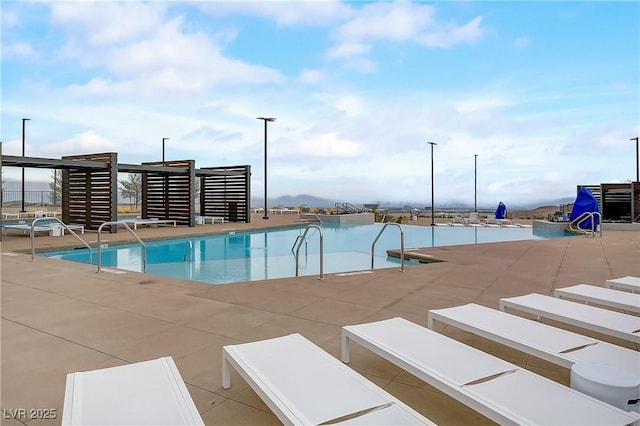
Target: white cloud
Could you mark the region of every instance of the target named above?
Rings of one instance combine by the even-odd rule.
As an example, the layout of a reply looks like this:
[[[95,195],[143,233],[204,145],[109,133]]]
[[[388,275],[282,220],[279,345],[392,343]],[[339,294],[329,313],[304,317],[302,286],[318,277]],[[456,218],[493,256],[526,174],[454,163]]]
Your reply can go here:
[[[5,30],[19,25],[21,21],[18,14],[14,11],[4,8],[0,16],[2,27]]]
[[[369,53],[371,50],[371,46],[363,43],[343,43],[330,48],[326,51],[325,55],[328,59],[332,59],[350,57]]]
[[[153,33],[158,26],[162,24],[162,20],[167,3],[161,2],[135,2],[55,2],[51,3],[52,19],[53,23],[71,33],[83,38],[86,43],[92,46],[108,46],[125,42],[135,39],[143,35]]]
[[[362,148],[360,144],[354,141],[343,138],[337,133],[326,133],[324,134],[314,135],[305,139],[304,141],[299,142],[282,154],[289,156],[294,155],[301,155],[307,157],[326,157],[330,158],[349,157],[354,157],[360,154]]]
[[[117,147],[114,143],[108,139],[98,134],[95,131],[91,130],[77,134],[66,140],[60,142],[44,143],[39,146],[39,152],[41,156],[52,158],[57,158],[68,155],[75,155],[102,152],[111,152]]]
[[[372,3],[362,7],[352,19],[341,26],[334,32],[334,37],[342,43],[360,41],[386,40],[396,42],[411,42],[416,41],[427,46],[444,47],[449,47],[457,44],[474,42],[482,36],[483,31],[480,26],[482,18],[478,17],[461,26],[454,23],[440,24],[436,19],[434,6],[402,1],[400,2],[388,2]]]
[[[354,117],[359,115],[362,113],[364,106],[364,101],[355,95],[334,95],[325,93],[316,95],[317,98],[326,104],[339,111],[346,117]]]
[[[105,96],[129,96],[153,98],[183,98],[200,93],[217,85],[280,83],[285,81],[284,76],[276,70],[260,65],[254,65],[221,55],[221,46],[215,42],[228,42],[234,38],[233,31],[225,30],[211,35],[200,32],[185,32],[183,17],[177,17],[164,22],[160,13],[164,8],[142,8],[137,4],[104,5],[100,3],[96,10],[85,4],[77,10],[69,6],[59,6],[57,15],[60,22],[73,23],[87,27],[93,24],[103,7],[110,18],[126,14],[134,15],[140,11],[146,20],[135,32],[133,23],[125,22],[124,34],[118,37],[112,36],[109,29],[99,27],[90,31],[97,34],[88,37],[90,44],[98,41],[105,46],[97,51],[78,37],[69,41],[61,52],[65,58],[80,60],[87,67],[106,70],[96,75],[85,84],[74,84],[70,88],[73,92]],[[144,38],[139,38],[144,33]]]
[[[374,62],[366,57],[375,47],[375,43],[383,42],[401,44],[411,43],[430,47],[447,48],[460,44],[474,43],[483,37],[485,30],[481,27],[482,17],[477,17],[462,26],[451,22],[443,24],[436,19],[434,6],[405,1],[368,3],[359,9],[354,9],[353,17],[332,31],[331,38],[337,41],[325,51],[325,57],[331,60],[345,58],[347,69],[364,73],[374,73],[377,68]]]
[[[325,79],[326,75],[326,70],[322,69],[303,69],[299,77],[300,81],[307,84],[320,82]]]
[[[95,77],[85,84],[73,84],[67,87],[66,91],[71,94],[78,96],[107,97],[117,97],[129,94],[134,89],[134,85],[129,82],[124,83],[120,82],[113,82],[112,80],[99,77]]]
[[[3,59],[18,57],[23,57],[27,58],[32,57],[36,57],[37,55],[31,44],[24,42],[18,42],[11,44],[3,44],[0,48],[0,54]]]
[[[474,43],[482,38],[484,31],[481,27],[482,17],[477,17],[468,23],[462,26],[451,24],[437,28],[433,31],[427,31],[417,37],[419,43],[426,46],[433,47],[448,48],[458,44]]]
[[[354,18],[340,27],[336,32],[336,37],[342,40],[359,40],[380,39],[398,41],[409,41],[434,24],[434,10],[433,6],[424,5],[407,2],[383,2],[369,4],[360,9]]]
[[[377,66],[375,62],[370,59],[361,57],[357,57],[355,58],[350,58],[345,61],[343,65],[345,69],[356,71],[362,73],[373,73],[377,70]]]
[[[317,26],[325,26],[345,19],[352,15],[352,8],[338,0],[296,1],[269,1],[235,0],[237,1],[201,3],[201,8],[207,13],[217,16],[240,13],[255,15],[271,19],[281,26],[298,26],[302,25]]]

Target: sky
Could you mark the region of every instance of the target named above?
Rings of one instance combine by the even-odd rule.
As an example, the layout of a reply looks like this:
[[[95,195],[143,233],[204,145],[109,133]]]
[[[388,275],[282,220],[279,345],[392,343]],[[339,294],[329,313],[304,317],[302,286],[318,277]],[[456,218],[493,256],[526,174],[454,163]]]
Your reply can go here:
[[[25,125],[26,156],[51,158],[90,153],[117,152],[119,163],[137,164],[161,160],[164,137],[166,160],[194,159],[197,167],[251,165],[253,196],[261,196],[264,186],[265,124],[255,117],[274,117],[267,130],[267,197],[306,194],[352,204],[381,202],[431,204],[432,182],[435,205],[496,206],[500,200],[509,206],[575,197],[577,185],[635,181],[637,137],[640,132],[640,2],[634,1],[351,1],[238,1],[82,1],[1,1],[1,139],[3,155],[22,155],[22,118],[29,118]],[[50,170],[26,170],[27,180],[49,180]],[[20,179],[20,169],[4,168],[4,179]]]

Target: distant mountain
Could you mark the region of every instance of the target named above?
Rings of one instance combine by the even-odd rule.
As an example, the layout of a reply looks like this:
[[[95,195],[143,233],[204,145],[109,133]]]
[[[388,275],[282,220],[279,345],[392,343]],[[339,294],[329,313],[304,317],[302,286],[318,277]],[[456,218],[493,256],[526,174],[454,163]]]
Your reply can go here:
[[[267,199],[269,206],[298,207],[302,205],[319,208],[333,208],[337,202],[351,202],[348,200],[333,200],[314,196],[307,194],[301,194],[293,196],[289,195]],[[526,210],[532,210],[540,207],[557,206],[574,203],[576,197],[564,197],[552,200],[541,200],[525,203],[513,204],[505,202],[509,211]],[[409,209],[413,208],[424,209],[430,209],[429,204],[414,202],[389,202],[381,200],[372,200],[371,203],[378,204],[381,208],[390,209]],[[25,191],[47,191],[51,190],[49,182],[26,180],[25,185]],[[472,204],[458,203],[447,205],[441,205],[437,203],[435,208],[445,210],[468,210],[473,208]],[[4,191],[21,191],[21,184],[20,180],[9,178],[5,178],[4,187]],[[252,207],[262,207],[264,204],[264,198],[252,197]],[[483,211],[495,209],[496,206],[479,205],[478,208]],[[120,203],[128,203],[129,200],[118,199]],[[361,206],[364,204],[352,202],[355,206]]]

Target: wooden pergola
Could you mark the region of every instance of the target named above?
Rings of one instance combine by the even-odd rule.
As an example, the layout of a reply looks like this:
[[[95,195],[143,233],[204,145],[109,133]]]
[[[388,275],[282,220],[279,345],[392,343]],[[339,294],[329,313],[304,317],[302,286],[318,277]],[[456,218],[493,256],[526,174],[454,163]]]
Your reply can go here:
[[[195,169],[195,160],[182,160],[144,163],[140,165],[130,164],[117,164],[117,153],[103,153],[68,156],[57,159],[1,155],[2,147],[0,142],[1,167],[40,168],[62,170],[62,222],[80,224],[88,230],[97,230],[102,223],[118,221],[118,173],[142,173],[142,219],[152,219],[175,220],[178,225],[195,227],[195,213],[196,177],[200,178],[200,214],[204,216],[220,216],[229,221],[250,222],[250,166],[218,167]],[[111,227],[110,232],[117,232],[116,227]]]

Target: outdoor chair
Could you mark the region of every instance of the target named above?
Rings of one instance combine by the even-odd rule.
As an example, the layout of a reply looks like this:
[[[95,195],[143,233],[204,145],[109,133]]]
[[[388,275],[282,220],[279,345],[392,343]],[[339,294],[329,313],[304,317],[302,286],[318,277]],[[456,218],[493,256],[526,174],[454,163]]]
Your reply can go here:
[[[539,358],[567,368],[578,362],[593,362],[603,364],[612,364],[635,375],[640,375],[640,352],[525,318],[476,304],[470,304],[428,311],[428,327],[433,330],[437,322],[443,323],[521,351]]]
[[[546,318],[590,330],[636,343],[640,343],[640,317],[612,311],[535,293],[527,295],[500,299],[500,310],[504,311],[508,308],[534,315],[538,318]]]
[[[205,425],[171,356],[148,361],[91,371],[71,373],[67,377],[61,425]]]
[[[640,414],[625,411],[500,359],[426,328],[401,318],[396,318],[370,323],[342,327],[342,360],[347,364],[350,360],[349,344],[352,340],[487,417],[501,424],[592,425],[625,425],[638,421]]]
[[[284,424],[294,425],[345,424],[374,425],[400,425],[433,424],[432,422],[356,372],[299,334],[291,335],[249,343],[223,346],[222,384],[225,389],[230,388],[230,365],[234,368]]]
[[[636,294],[612,289],[584,284],[579,284],[574,286],[557,289],[553,292],[555,297],[579,301],[588,304],[592,304],[636,313],[640,313],[640,294]]]

